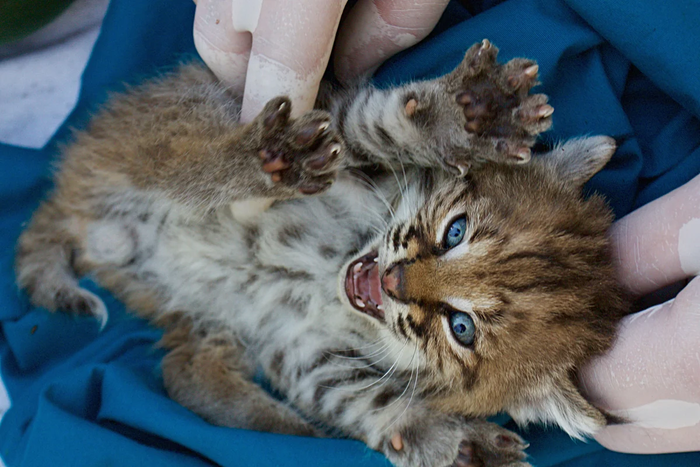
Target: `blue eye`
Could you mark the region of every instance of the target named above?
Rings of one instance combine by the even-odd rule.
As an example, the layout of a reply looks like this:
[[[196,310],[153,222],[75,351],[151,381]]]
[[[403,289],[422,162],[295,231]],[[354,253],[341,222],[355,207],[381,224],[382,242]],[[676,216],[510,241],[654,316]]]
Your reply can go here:
[[[462,344],[466,346],[470,346],[474,343],[475,333],[475,325],[469,314],[461,312],[453,312],[449,317],[450,327],[455,338]]]
[[[453,247],[457,245],[462,241],[465,234],[466,228],[466,217],[461,217],[453,222],[449,227],[446,233],[443,241],[444,247],[448,249]]]

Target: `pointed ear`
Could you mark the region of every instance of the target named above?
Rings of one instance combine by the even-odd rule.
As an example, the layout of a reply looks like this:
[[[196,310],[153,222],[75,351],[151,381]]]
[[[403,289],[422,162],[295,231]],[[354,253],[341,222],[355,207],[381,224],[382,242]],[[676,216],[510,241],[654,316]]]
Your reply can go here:
[[[550,390],[538,397],[533,397],[516,407],[507,411],[520,426],[532,422],[541,422],[545,424],[555,424],[565,431],[573,438],[584,440],[606,425],[606,418],[601,412],[586,400],[568,377],[563,377],[560,381],[550,386]]]
[[[572,139],[556,147],[551,151],[534,159],[538,163],[553,169],[563,182],[580,188],[594,175],[606,165],[616,150],[615,140],[606,136],[589,137]]]

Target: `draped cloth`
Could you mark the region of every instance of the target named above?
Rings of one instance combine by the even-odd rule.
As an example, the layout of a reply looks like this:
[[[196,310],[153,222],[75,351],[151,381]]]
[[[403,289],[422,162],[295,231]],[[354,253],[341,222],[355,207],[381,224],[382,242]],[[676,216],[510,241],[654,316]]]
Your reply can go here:
[[[293,437],[211,426],[167,397],[163,388],[159,364],[164,353],[153,348],[161,332],[127,313],[119,302],[87,280],[84,284],[106,300],[111,321],[101,333],[95,320],[48,313],[29,304],[26,296],[16,288],[12,265],[14,245],[24,223],[50,188],[51,163],[58,154],[58,144],[70,138],[69,126],[83,127],[90,114],[111,92],[167,69],[195,52],[191,32],[194,8],[190,0],[113,0],[83,78],[79,104],[50,143],[40,151],[0,144],[0,371],[13,404],[0,423],[0,455],[8,466],[148,465],[153,466],[388,466],[385,458],[358,441]],[[610,164],[588,184],[587,189],[605,194],[619,217],[685,183],[700,172],[700,34],[700,4],[692,2],[593,0],[507,0],[482,11],[470,11],[456,3],[451,4],[435,31],[426,41],[390,60],[375,76],[379,87],[450,72],[471,44],[486,37],[501,49],[501,60],[523,55],[539,61],[542,84],[538,91],[548,94],[555,109],[553,129],[541,138],[543,146],[571,136],[602,134],[615,136],[621,145]],[[639,456],[608,452],[595,442],[573,442],[560,430],[532,427],[522,435],[532,444],[528,451],[535,466],[599,467],[610,466],[700,466],[700,453]]]

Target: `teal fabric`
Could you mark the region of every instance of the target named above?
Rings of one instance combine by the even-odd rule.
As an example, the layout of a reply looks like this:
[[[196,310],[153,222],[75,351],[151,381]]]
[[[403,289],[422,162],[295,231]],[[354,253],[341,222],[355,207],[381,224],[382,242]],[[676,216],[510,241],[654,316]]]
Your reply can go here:
[[[124,307],[103,290],[85,282],[108,303],[111,321],[101,333],[93,320],[49,313],[29,305],[25,295],[15,288],[12,267],[14,243],[23,225],[50,185],[50,163],[57,155],[56,145],[68,137],[68,126],[83,126],[91,110],[106,98],[107,92],[171,67],[183,57],[195,54],[191,33],[193,6],[191,0],[113,0],[83,79],[79,105],[49,145],[41,151],[0,145],[0,324],[0,369],[13,404],[0,425],[0,454],[8,466],[120,466],[388,466],[386,459],[355,441],[299,438],[213,427],[166,397],[158,368],[162,353],[152,347],[161,333],[125,313]],[[540,63],[543,87],[556,109],[554,128],[541,140],[544,147],[561,138],[586,134],[613,134],[622,144],[610,165],[592,180],[588,188],[606,194],[618,217],[676,188],[700,172],[700,81],[696,78],[700,65],[700,5],[696,2],[589,0],[507,0],[473,16],[458,4],[451,4],[435,33],[421,45],[394,58],[376,74],[379,86],[449,72],[469,45],[487,36],[501,48],[501,57],[530,56]],[[667,466],[687,467],[700,465],[700,453],[648,456],[627,455],[608,452],[594,442],[575,443],[560,431],[532,427],[524,435],[531,443],[530,452],[534,466],[587,467]]]

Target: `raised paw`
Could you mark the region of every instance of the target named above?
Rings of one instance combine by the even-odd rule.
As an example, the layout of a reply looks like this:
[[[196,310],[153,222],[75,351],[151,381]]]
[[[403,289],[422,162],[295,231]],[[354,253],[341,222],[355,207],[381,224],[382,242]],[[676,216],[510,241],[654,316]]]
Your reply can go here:
[[[448,77],[457,102],[463,109],[466,121],[465,130],[478,135],[501,137],[515,135],[535,135],[547,129],[551,124],[551,116],[554,109],[547,104],[547,97],[543,95],[528,95],[531,88],[538,84],[537,80],[539,68],[536,63],[528,59],[516,58],[502,65],[495,61],[499,50],[486,39],[479,44],[475,44],[468,50],[463,61]]]
[[[339,137],[331,127],[331,116],[326,111],[313,110],[296,119],[291,119],[291,102],[284,96],[269,101],[256,120],[261,129],[260,145],[258,153],[262,163],[262,170],[269,175],[271,182],[277,186],[282,186],[305,195],[316,194],[329,188],[337,174],[338,167],[343,157],[344,149]]]
[[[512,158],[516,162],[527,162],[530,158],[530,150],[536,135],[548,129],[551,125],[551,117],[554,110],[547,102],[547,96],[541,94],[529,95],[530,89],[538,83],[537,78],[539,69],[537,64],[531,60],[516,58],[502,65],[496,62],[498,49],[486,40],[469,48],[461,64],[447,77],[448,89],[454,96],[456,103],[461,106],[464,119],[464,130],[478,138],[487,139],[496,150]]]
[[[407,89],[403,107],[403,116],[415,123],[425,141],[440,152],[443,164],[463,175],[473,163],[484,160],[523,163],[530,161],[532,147],[538,134],[546,130],[551,126],[554,109],[547,103],[548,99],[545,94],[530,94],[530,90],[536,85],[539,69],[536,63],[528,59],[516,58],[502,65],[497,62],[498,49],[485,40],[472,46],[456,69],[444,77],[431,81],[415,84]]]

